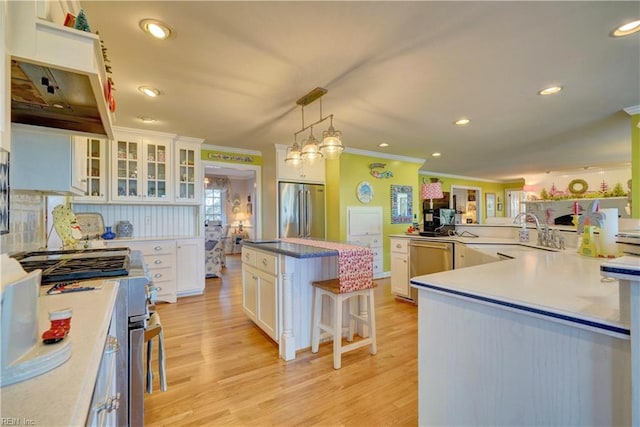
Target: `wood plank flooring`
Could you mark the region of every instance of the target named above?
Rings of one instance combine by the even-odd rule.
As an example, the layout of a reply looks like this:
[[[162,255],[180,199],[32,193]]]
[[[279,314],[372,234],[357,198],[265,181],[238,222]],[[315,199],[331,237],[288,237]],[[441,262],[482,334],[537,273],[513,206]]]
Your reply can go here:
[[[222,278],[207,279],[204,295],[182,298],[175,304],[160,304],[158,309],[164,329],[168,387],[167,392],[161,392],[157,372],[157,347],[154,347],[154,393],[145,395],[145,426],[192,426],[196,425],[227,426],[232,425],[273,426],[417,426],[417,306],[392,298],[388,279],[379,280],[375,295],[378,349],[376,356],[370,356],[368,346],[342,355],[342,369],[333,370],[331,343],[321,344],[319,353],[313,355],[310,350],[298,351],[295,361],[286,362],[278,358],[278,348],[243,313],[241,307],[241,261],[239,255],[230,255]]]

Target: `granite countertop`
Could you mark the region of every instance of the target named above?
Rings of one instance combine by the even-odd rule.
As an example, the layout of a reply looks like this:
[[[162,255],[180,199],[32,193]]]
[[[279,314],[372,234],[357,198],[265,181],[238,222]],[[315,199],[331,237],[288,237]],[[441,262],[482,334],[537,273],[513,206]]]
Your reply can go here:
[[[556,252],[536,250],[507,251],[514,259],[410,278],[412,285],[423,290],[427,289],[448,294],[482,303],[503,306],[510,310],[515,310],[607,334],[623,338],[629,338],[629,323],[622,320],[619,305],[618,282],[602,282],[600,272],[601,265],[611,261],[603,258],[594,258],[582,256],[571,250]]]
[[[118,280],[93,280],[84,282],[88,285],[102,287],[92,291],[40,296],[38,303],[38,336],[49,327],[48,311],[69,307],[73,309],[70,334],[65,340],[71,340],[71,357],[61,365],[46,373],[18,383],[2,387],[2,399],[1,416],[3,420],[16,418],[23,425],[53,425],[78,426],[86,423],[93,392],[117,295]]]
[[[248,240],[243,240],[243,245],[253,248],[270,252],[281,254],[295,258],[311,258],[333,256],[338,256],[338,251],[334,250],[299,244],[285,242],[278,240]]]

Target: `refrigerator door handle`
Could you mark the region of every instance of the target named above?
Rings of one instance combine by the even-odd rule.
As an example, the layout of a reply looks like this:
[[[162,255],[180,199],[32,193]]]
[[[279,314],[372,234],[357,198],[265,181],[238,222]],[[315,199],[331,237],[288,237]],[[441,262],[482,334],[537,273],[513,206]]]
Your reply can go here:
[[[306,208],[305,204],[304,191],[299,189],[298,194],[298,237],[305,237],[304,232],[305,234],[305,220],[304,222]]]
[[[304,237],[310,237],[311,233],[311,227],[309,215],[309,208],[311,204],[311,194],[310,190],[306,190],[305,193],[305,212],[304,221],[305,229],[305,233]]]

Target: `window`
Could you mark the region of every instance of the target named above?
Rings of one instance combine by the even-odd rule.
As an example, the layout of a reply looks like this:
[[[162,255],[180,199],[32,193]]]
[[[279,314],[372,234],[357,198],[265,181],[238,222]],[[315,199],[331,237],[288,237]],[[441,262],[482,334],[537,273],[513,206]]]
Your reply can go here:
[[[210,223],[218,224],[222,224],[226,223],[226,219],[223,210],[222,189],[208,189],[208,187],[205,191],[205,222]]]

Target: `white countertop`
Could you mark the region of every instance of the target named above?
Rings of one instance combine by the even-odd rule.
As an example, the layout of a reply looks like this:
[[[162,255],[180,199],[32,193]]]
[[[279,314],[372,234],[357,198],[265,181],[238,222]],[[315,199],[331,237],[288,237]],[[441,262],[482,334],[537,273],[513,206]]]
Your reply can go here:
[[[22,382],[1,388],[2,404],[0,409],[2,419],[15,418],[19,420],[21,425],[40,425],[81,426],[85,425],[96,379],[116,299],[118,284],[118,280],[94,280],[83,282],[91,286],[102,286],[96,290],[55,295],[45,295],[40,297],[38,302],[39,316],[39,336],[49,328],[48,311],[69,307],[73,309],[70,334],[62,341],[71,340],[72,349],[71,358],[58,367],[44,374]]]
[[[471,299],[481,303],[496,304],[511,310],[518,310],[534,315],[623,338],[629,338],[629,323],[622,320],[619,308],[618,282],[601,282],[600,265],[612,261],[604,258],[592,258],[579,255],[572,249],[556,252],[537,250],[532,245],[522,246],[512,240],[483,238],[461,240],[454,238],[439,238],[439,240],[449,239],[465,243],[498,245],[500,240],[508,244],[502,249],[498,246],[491,246],[492,251],[499,251],[514,258],[508,260],[411,278],[412,286],[422,290],[429,289]]]

